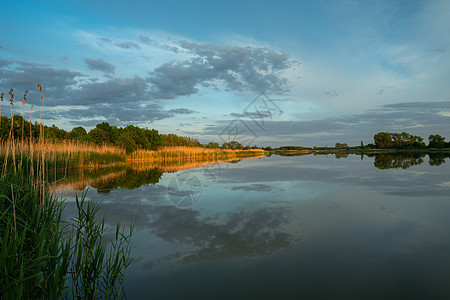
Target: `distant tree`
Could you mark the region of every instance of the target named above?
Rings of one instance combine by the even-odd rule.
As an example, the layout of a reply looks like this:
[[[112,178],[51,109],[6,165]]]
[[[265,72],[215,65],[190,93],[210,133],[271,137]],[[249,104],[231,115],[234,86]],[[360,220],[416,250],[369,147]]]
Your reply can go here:
[[[114,144],[116,144],[118,138],[120,134],[118,129],[116,126],[112,126],[107,122],[103,122],[96,125],[96,128],[104,130],[107,133],[108,139],[107,143]]]
[[[124,128],[124,131],[129,133],[133,139],[136,144],[138,148],[145,149],[150,149],[150,144],[145,133],[143,129],[140,128],[133,125],[128,125],[128,126]]]
[[[230,142],[226,142],[222,144],[222,149],[229,149],[233,150],[242,149],[244,148],[242,144],[236,141],[232,141]]]
[[[336,149],[344,149],[349,148],[348,144],[344,143],[336,143],[335,146]]]
[[[66,139],[70,137],[70,134],[66,131],[57,127],[54,125],[50,126],[52,127],[45,127],[45,135],[47,138],[56,139]],[[27,127],[26,125],[25,128]]]
[[[134,140],[133,136],[130,132],[124,131],[119,137],[117,140],[117,145],[125,148],[127,154],[129,154],[136,150],[138,147]]]
[[[145,129],[144,132],[147,139],[149,143],[149,149],[154,150],[155,150],[163,145],[163,143],[162,139],[157,130],[153,129],[149,130],[150,129]]]
[[[446,137],[443,137],[438,134],[431,134],[428,138],[429,141],[428,148],[442,148],[446,147],[445,138]]]
[[[374,140],[376,148],[385,149],[383,148],[402,149],[420,149],[426,147],[425,143],[423,143],[423,138],[419,136],[411,135],[405,132],[399,133],[380,132],[374,136]]]
[[[82,135],[83,136],[87,135],[87,133],[86,129],[81,126],[77,126],[79,127],[74,127],[70,132],[70,137],[75,139],[79,139]]]
[[[109,136],[107,132],[102,129],[96,128],[95,128],[90,131],[89,132],[88,134],[93,140],[96,144],[102,144],[109,143]]]
[[[376,147],[381,149],[386,148],[388,148],[392,146],[392,138],[390,133],[386,132],[378,132],[374,137],[374,142]]]
[[[204,146],[207,148],[220,148],[220,145],[218,143],[214,142],[210,142]]]

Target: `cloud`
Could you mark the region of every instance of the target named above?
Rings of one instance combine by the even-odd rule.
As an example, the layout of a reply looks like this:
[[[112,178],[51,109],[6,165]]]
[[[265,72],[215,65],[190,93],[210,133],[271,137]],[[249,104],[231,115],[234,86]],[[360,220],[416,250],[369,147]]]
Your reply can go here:
[[[68,92],[72,91],[72,88],[78,84],[78,78],[85,76],[84,74],[64,69],[59,69],[31,65],[27,66],[19,66],[11,70],[4,69],[0,69],[0,89],[4,90],[8,90],[13,87],[17,94],[20,94],[28,90],[30,91],[29,98],[33,104],[33,101],[40,103],[40,97],[32,94],[37,92],[36,86],[39,82],[44,89],[44,94],[45,100],[48,105],[66,104],[57,100],[58,99],[65,99]],[[22,65],[20,62],[13,62]]]
[[[211,85],[225,90],[237,92],[248,91],[257,92],[266,91],[274,93],[282,93],[288,91],[287,80],[280,73],[294,65],[294,61],[285,54],[265,48],[214,45],[193,43],[188,41],[181,41],[180,46],[191,54],[192,58],[188,60],[165,63],[156,68],[150,75],[149,81],[152,85],[152,93],[155,98],[168,99],[195,94],[199,91],[199,85]]]
[[[13,61],[6,59],[0,58],[0,68],[3,67],[13,64]]]
[[[199,212],[191,210],[184,210],[171,206],[164,206],[160,207],[153,207],[151,211],[151,219],[149,226],[157,236],[167,241],[193,245],[195,250],[185,253],[181,259],[185,263],[190,263],[207,259],[215,259],[229,257],[240,257],[262,255],[266,255],[289,247],[296,241],[296,237],[286,231],[283,227],[289,223],[289,211],[283,208],[271,209],[263,208],[250,211],[239,211],[223,215],[218,215],[214,218],[200,219]],[[213,220],[221,220],[217,224]]]
[[[189,114],[196,113],[196,111],[195,110],[191,110],[186,108],[178,108],[176,109],[172,109],[168,111],[169,113],[178,114]]]
[[[281,146],[286,144],[310,146],[317,145],[333,145],[338,142],[345,142],[351,145],[358,145],[361,139],[368,143],[372,143],[374,134],[381,131],[398,132],[404,131],[427,138],[429,134],[436,133],[446,136],[450,136],[450,119],[445,112],[450,111],[450,102],[445,101],[441,102],[410,102],[384,105],[379,108],[370,110],[357,114],[338,117],[332,117],[314,120],[279,121],[266,118],[263,123],[258,119],[246,114],[235,114],[242,117],[234,129],[242,133],[241,139],[247,136],[255,138],[254,143],[264,143]],[[200,135],[219,136],[229,127],[231,120],[221,120],[204,128]],[[285,142],[273,142],[277,139],[285,140]]]
[[[140,36],[140,41],[146,44],[153,46],[158,46],[158,42],[154,40],[147,36]]]
[[[120,43],[116,43],[116,47],[117,46],[124,49],[140,49],[140,46],[138,44],[131,42],[118,42]]]
[[[89,69],[102,71],[103,72],[111,74],[114,74],[115,68],[115,66],[107,62],[106,62],[102,59],[96,59],[88,58],[84,58],[84,62],[85,62]]]
[[[12,87],[19,90],[34,90],[38,81],[45,87],[46,106],[83,105],[86,109],[70,110],[77,119],[63,111],[53,116],[54,121],[65,116],[74,122],[89,124],[92,120],[117,119],[122,124],[126,121],[140,122],[145,119],[150,122],[180,115],[187,115],[197,112],[186,107],[182,108],[164,109],[162,105],[155,103],[165,99],[171,99],[198,94],[202,88],[209,87],[221,92],[235,92],[267,90],[282,93],[288,91],[288,82],[282,73],[296,62],[286,54],[262,47],[218,46],[220,45],[193,43],[185,40],[174,42],[156,41],[146,36],[140,36],[140,44],[131,41],[119,42],[114,38],[88,35],[93,49],[104,51],[106,46],[98,47],[98,42],[127,49],[143,49],[144,45],[154,46],[163,54],[166,61],[156,66],[141,75],[116,76],[116,65],[99,58],[85,57],[81,59],[89,69],[103,72],[107,76],[97,77],[92,74],[85,74],[67,69],[54,69],[47,65],[24,61],[0,59],[0,88],[6,89]]]

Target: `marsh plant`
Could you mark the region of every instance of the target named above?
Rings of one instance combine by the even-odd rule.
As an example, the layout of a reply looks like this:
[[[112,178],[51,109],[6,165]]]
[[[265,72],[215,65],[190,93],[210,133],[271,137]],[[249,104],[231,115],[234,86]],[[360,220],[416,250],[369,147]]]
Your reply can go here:
[[[56,195],[49,192],[50,185],[46,171],[48,170],[45,144],[41,134],[39,141],[25,143],[24,136],[19,144],[13,135],[13,89],[10,93],[11,119],[9,139],[2,142],[2,167],[0,175],[0,299],[111,299],[124,298],[123,282],[125,277],[125,271],[131,261],[130,256],[131,246],[130,241],[133,230],[132,223],[128,228],[117,225],[112,238],[105,238],[110,231],[103,219],[97,216],[101,205],[86,197],[86,193],[75,197],[76,212],[71,220],[62,220],[62,213],[66,203]],[[43,109],[40,120],[43,135]],[[37,86],[42,96],[42,86]],[[25,154],[26,143],[29,150]],[[26,102],[25,93],[22,105]],[[20,155],[15,152],[21,148]],[[70,159],[66,154],[65,159]]]

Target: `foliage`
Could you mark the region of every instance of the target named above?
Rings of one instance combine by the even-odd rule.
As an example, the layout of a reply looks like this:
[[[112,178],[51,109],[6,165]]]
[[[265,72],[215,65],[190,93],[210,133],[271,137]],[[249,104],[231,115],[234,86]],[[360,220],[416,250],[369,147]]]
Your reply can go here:
[[[2,299],[37,299],[80,298],[92,299],[97,298],[119,298],[124,295],[122,286],[125,270],[130,263],[130,239],[133,229],[131,225],[128,233],[117,224],[114,238],[108,246],[104,238],[107,230],[103,220],[95,221],[99,206],[93,200],[85,201],[85,193],[80,199],[76,199],[78,209],[76,217],[70,221],[62,221],[61,215],[65,203],[49,193],[45,186],[30,180],[29,173],[14,172],[10,166],[2,173],[0,188],[1,195],[0,210],[0,281],[0,295]]]
[[[174,146],[195,147],[201,147],[202,145],[197,139],[189,137],[185,137],[174,135],[176,134],[161,134],[162,144],[162,146],[166,147],[170,146],[170,147]]]
[[[242,144],[236,141],[230,141],[232,142],[227,142],[223,143],[221,148],[223,149],[238,150],[242,150],[244,148]]]
[[[379,169],[386,169],[399,168],[406,169],[412,166],[417,165],[423,163],[423,158],[425,155],[425,153],[404,153],[400,154],[394,153],[390,153],[386,154],[378,154],[375,156],[374,165],[376,167]]]
[[[206,148],[220,148],[220,145],[218,143],[214,142],[210,142],[207,144],[203,146]]]
[[[129,154],[133,152],[137,149],[137,146],[135,142],[131,133],[127,132],[123,132],[119,137],[117,141],[117,145],[125,148],[126,152],[126,154]]]
[[[445,137],[443,137],[438,134],[430,134],[428,138],[429,141],[428,148],[441,148],[448,147],[447,143],[445,143]]]
[[[336,149],[345,149],[350,147],[345,143],[336,143],[335,146]]]
[[[399,133],[379,132],[374,137],[374,141],[377,148],[382,149],[421,149],[426,147],[425,143],[423,143],[423,138],[419,136],[411,135],[405,132]]]

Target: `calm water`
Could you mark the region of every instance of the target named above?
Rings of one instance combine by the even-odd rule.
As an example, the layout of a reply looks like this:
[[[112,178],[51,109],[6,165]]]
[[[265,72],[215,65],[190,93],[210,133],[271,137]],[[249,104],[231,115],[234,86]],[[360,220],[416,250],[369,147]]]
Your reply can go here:
[[[388,157],[362,157],[354,155],[338,159],[334,156],[309,156],[294,157],[275,156],[224,163],[168,173],[149,169],[145,171],[119,170],[116,175],[103,175],[92,181],[89,194],[103,201],[102,208],[109,223],[114,224],[119,220],[128,221],[132,213],[136,219],[133,255],[134,261],[128,270],[125,289],[128,299],[397,299],[450,299],[450,163],[448,158],[422,157],[399,159]],[[405,168],[388,168],[401,165]]]

